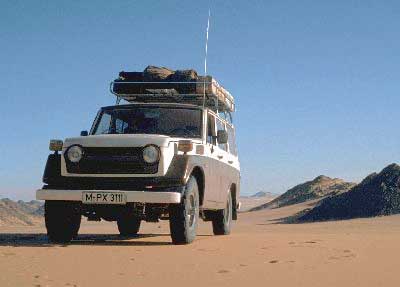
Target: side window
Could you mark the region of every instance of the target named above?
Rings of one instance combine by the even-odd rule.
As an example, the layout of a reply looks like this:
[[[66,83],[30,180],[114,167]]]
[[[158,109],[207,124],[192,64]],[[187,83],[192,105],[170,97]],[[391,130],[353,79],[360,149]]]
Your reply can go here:
[[[217,120],[217,131],[221,130],[225,130],[225,124],[223,122],[218,119]],[[219,144],[218,142],[218,147],[225,151],[227,151],[227,144]]]
[[[216,140],[215,135],[216,137],[215,126],[215,117],[210,114],[208,114],[207,117],[207,143],[214,145],[216,145]]]
[[[226,120],[226,112],[224,111],[219,111],[218,114],[221,119]]]
[[[226,111],[220,111],[219,113],[219,117],[224,120],[230,124],[232,124],[232,114],[230,112]]]
[[[235,131],[232,126],[228,125],[227,126],[228,138],[229,148],[229,152],[234,155],[237,156],[237,148],[235,138]]]
[[[99,123],[96,129],[96,134],[108,134],[109,132],[111,119],[111,115],[107,113],[103,113],[103,114]]]
[[[232,114],[230,112],[226,112],[226,121],[230,124],[232,124],[233,123],[232,118]]]

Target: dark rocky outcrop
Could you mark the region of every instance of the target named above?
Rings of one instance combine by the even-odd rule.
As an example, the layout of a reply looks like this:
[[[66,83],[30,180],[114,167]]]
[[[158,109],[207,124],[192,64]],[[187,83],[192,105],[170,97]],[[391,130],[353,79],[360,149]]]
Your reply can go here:
[[[382,215],[387,215],[400,213],[400,166],[396,164],[392,164],[385,168],[378,174],[374,173],[366,177],[361,183],[354,187],[348,192],[329,197],[323,200],[315,207],[299,218],[300,221],[318,221],[340,219],[347,219],[363,217],[370,217]]]

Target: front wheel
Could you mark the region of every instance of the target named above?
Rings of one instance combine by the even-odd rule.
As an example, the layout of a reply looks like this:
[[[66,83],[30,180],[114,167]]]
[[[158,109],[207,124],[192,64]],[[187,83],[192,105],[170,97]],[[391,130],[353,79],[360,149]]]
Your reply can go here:
[[[131,214],[127,213],[118,218],[117,223],[118,229],[120,233],[120,235],[125,236],[132,236],[136,235],[139,231],[141,223],[141,218],[134,214]]]
[[[48,237],[51,242],[58,243],[67,243],[77,236],[80,227],[81,219],[81,214],[80,209],[78,204],[74,202],[62,201],[45,201],[45,223]]]
[[[199,218],[199,194],[198,185],[195,177],[191,176],[188,181],[186,186],[184,195],[180,204],[174,204],[170,206],[169,213],[170,220],[169,218],[171,236],[173,244],[187,244],[192,243],[196,236]]]
[[[232,209],[233,211],[232,202],[232,198],[231,193],[228,194],[227,203],[225,209],[216,211],[215,212],[212,217],[212,221],[213,231],[214,235],[226,235],[230,234],[231,230],[232,218]]]

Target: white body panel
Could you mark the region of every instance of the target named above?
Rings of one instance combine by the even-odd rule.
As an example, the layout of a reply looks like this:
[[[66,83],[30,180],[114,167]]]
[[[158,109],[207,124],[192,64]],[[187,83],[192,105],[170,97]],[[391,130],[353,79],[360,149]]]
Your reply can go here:
[[[104,134],[102,135],[93,135],[82,137],[67,138],[64,143],[63,149],[72,145],[77,144],[84,146],[91,147],[138,147],[145,146],[151,144],[156,145],[160,147],[167,147],[172,138],[162,135],[136,134]]]

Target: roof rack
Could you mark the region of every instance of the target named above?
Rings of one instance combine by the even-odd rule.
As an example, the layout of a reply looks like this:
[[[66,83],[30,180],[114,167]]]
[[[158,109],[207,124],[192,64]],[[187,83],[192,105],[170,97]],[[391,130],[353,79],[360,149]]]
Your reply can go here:
[[[204,102],[204,106],[212,109],[215,111],[223,111],[234,112],[235,108],[234,99],[232,95],[225,89],[219,85],[217,81],[210,76],[205,77],[199,77],[199,80],[187,82],[170,82],[166,81],[160,82],[134,82],[117,79],[110,83],[110,92],[117,97],[117,104],[123,99],[129,102],[137,102],[154,103],[158,102],[167,103],[185,103],[203,106],[203,100]]]

